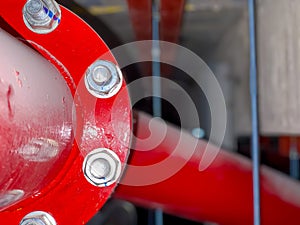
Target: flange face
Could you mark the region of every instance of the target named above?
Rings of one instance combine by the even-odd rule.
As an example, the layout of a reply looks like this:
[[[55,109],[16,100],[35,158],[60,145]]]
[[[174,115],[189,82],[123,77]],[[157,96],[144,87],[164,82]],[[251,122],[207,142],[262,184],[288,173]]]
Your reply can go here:
[[[104,204],[116,186],[116,181],[106,185],[94,185],[87,181],[82,167],[86,156],[96,149],[102,148],[111,150],[118,158],[121,164],[118,170],[122,171],[129,152],[131,121],[131,107],[128,92],[123,78],[121,82],[121,90],[108,98],[98,98],[90,93],[86,88],[84,79],[87,69],[94,63],[99,60],[107,61],[117,65],[115,58],[111,55],[110,50],[99,36],[82,20],[64,7],[60,6],[61,16],[59,26],[49,33],[43,34],[32,32],[24,23],[22,10],[27,1],[11,0],[0,2],[0,14],[7,24],[0,24],[3,29],[9,25],[18,34],[17,39],[21,40],[31,47],[54,66],[64,80],[73,101],[71,118],[73,141],[67,154],[58,155],[62,159],[53,164],[55,171],[45,178],[47,182],[35,189],[33,193],[24,191],[25,188],[19,188],[16,181],[16,187],[6,193],[0,193],[0,198],[7,197],[0,203],[5,204],[11,200],[10,207],[0,210],[0,224],[18,225],[27,214],[37,211],[42,211],[51,215],[55,220],[57,224],[63,225],[67,224],[80,225],[87,222]],[[31,160],[32,165],[45,163],[57,154],[39,154],[37,158],[31,156],[27,150],[44,143],[48,146],[56,147],[61,143],[46,136],[29,139],[33,142],[21,151],[24,160]],[[20,66],[26,65],[26,59]],[[62,103],[67,99],[62,98]]]

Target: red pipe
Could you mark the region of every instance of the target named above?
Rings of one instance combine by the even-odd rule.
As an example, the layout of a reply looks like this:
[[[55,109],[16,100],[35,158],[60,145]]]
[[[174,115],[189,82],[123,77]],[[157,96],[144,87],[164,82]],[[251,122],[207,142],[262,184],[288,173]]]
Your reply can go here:
[[[253,224],[252,195],[252,170],[250,160],[236,154],[222,150],[210,166],[204,171],[200,172],[198,169],[200,160],[207,144],[205,141],[195,139],[186,132],[182,132],[184,143],[178,143],[180,136],[180,130],[169,125],[167,127],[160,121],[150,122],[151,134],[148,141],[151,145],[166,129],[166,134],[162,141],[150,151],[145,151],[145,140],[139,139],[149,136],[149,124],[151,117],[139,112],[137,122],[137,135],[135,147],[131,154],[130,164],[114,196],[128,200],[145,207],[161,207],[165,212],[198,221],[210,221],[225,225],[247,225]],[[299,183],[272,169],[261,166],[261,213],[263,225],[277,225],[285,224],[294,225],[299,224],[300,202],[300,187]],[[175,168],[182,163],[186,163],[180,171],[158,183],[154,183],[156,178]],[[197,145],[191,158],[187,160],[187,156],[194,147],[195,140]],[[163,165],[155,164],[165,159],[170,160]],[[148,181],[153,181],[151,185],[137,186]],[[173,148],[180,145],[179,151],[174,153]]]
[[[177,43],[179,38],[181,28],[182,18],[184,10],[184,8],[185,0],[161,0],[160,13],[161,17],[160,28],[160,38],[161,40],[170,42]]]
[[[151,11],[151,4],[152,4],[150,0],[127,0],[128,8],[132,24],[136,37],[137,40],[147,40],[151,39],[152,33],[152,29],[151,20],[152,16]]]

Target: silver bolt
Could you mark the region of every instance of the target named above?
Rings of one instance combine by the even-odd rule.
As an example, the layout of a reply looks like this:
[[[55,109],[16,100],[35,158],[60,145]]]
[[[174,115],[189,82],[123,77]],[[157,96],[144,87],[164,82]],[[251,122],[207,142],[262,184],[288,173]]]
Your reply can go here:
[[[61,16],[61,11],[59,5],[53,0],[27,0],[27,1],[23,8],[23,17],[25,25],[32,31],[36,33],[43,34],[48,33],[52,31],[57,27],[60,22]]]
[[[83,165],[83,169],[84,175],[89,182],[95,186],[102,187],[108,186],[116,182],[120,176],[121,172],[121,162],[117,154],[110,150],[105,148],[100,148],[94,150],[87,155],[84,160]]]
[[[34,18],[38,20],[43,19],[44,19],[48,16],[47,15],[43,9],[43,3],[39,0],[30,0],[26,3],[25,8],[26,6],[26,12],[27,12]]]
[[[20,223],[20,225],[56,225],[56,222],[54,218],[49,214],[45,212],[41,211],[36,211],[31,213],[30,213],[25,216]]]
[[[118,66],[116,65],[111,62],[103,60],[98,60],[95,62],[87,69],[85,77],[85,84],[88,91],[94,96],[98,98],[109,98],[115,95],[120,89],[122,85],[122,74]]]

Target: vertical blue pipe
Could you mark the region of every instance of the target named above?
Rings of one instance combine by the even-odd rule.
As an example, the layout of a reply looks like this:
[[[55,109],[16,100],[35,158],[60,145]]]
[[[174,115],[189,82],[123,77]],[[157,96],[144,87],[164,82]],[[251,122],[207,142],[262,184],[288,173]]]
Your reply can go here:
[[[297,152],[291,152],[290,155],[290,176],[295,179],[298,180],[299,180],[299,167],[300,169],[299,162],[299,156]]]
[[[252,125],[252,143],[251,147],[252,153],[253,175],[253,193],[254,221],[254,225],[260,225],[260,177],[259,173],[260,163],[259,137],[258,130],[258,114],[257,91],[257,75],[256,52],[256,42],[255,9],[255,0],[248,0],[249,22],[249,28],[250,50],[250,87],[251,103]]]
[[[163,211],[160,209],[156,209],[155,212],[155,225],[163,225]]]
[[[299,178],[299,156],[297,146],[297,139],[293,138],[291,138],[291,142],[289,154],[290,166],[290,176],[298,180]]]
[[[152,7],[152,60],[152,69],[153,81],[152,79],[153,84],[152,85],[154,98],[153,96],[153,116],[156,117],[161,117],[161,97],[160,99],[161,93],[161,83],[160,79],[159,79],[161,75],[160,60],[160,55],[159,34],[159,2],[154,1]]]
[[[152,63],[152,73],[153,81],[152,79],[153,85],[152,83],[153,91],[153,116],[156,117],[161,117],[162,115],[161,102],[161,83],[160,79],[159,79],[161,75],[160,60],[160,55],[159,34],[159,20],[160,22],[159,13],[159,0],[155,0],[157,1],[153,1],[152,8]],[[155,209],[154,214],[154,220],[150,218],[151,225],[152,225],[153,221],[155,225],[163,225],[163,211],[160,209]]]

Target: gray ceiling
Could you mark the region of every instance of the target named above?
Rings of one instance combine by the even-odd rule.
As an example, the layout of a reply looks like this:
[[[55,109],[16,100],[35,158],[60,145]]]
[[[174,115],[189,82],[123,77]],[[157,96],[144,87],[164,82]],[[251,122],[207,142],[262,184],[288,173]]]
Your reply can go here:
[[[233,25],[240,17],[247,6],[247,0],[186,0],[185,13],[184,13],[182,30],[180,38],[182,44],[187,47],[194,50],[196,52],[201,51],[216,44],[229,27]],[[76,0],[80,5],[87,9],[94,15],[103,21],[119,38],[124,43],[130,42],[135,40],[135,35],[134,35],[129,17],[126,0]]]

